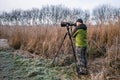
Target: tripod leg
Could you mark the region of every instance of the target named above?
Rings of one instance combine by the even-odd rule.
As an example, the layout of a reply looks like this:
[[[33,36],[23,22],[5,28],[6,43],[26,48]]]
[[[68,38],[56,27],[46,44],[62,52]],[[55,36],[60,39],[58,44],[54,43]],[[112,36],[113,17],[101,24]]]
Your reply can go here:
[[[58,54],[62,46],[65,39],[67,35],[67,31],[66,34],[64,36],[59,48],[58,49],[57,53],[56,53],[51,65],[53,65]]]
[[[68,34],[71,44],[74,56],[75,62],[76,64],[77,60],[74,47],[73,42],[71,36],[69,29],[70,28],[67,28]]]
[[[75,61],[75,65],[77,73],[78,73],[78,68],[77,63],[77,59],[75,51],[73,44],[73,43],[69,29],[70,28],[67,28],[68,34],[71,44],[72,48]]]

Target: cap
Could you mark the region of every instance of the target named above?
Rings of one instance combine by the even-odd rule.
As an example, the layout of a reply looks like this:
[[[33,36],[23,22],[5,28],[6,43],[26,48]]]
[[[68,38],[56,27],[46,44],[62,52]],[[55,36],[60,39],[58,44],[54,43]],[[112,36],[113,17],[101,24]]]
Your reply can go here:
[[[79,19],[75,22],[78,22],[83,23],[83,20],[81,19]]]

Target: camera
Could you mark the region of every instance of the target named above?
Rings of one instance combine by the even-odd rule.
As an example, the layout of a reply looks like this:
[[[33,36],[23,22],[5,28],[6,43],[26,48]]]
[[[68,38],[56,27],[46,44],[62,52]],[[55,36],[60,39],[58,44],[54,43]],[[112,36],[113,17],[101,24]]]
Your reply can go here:
[[[61,22],[61,27],[67,27],[72,26],[76,26],[76,23],[65,22]]]

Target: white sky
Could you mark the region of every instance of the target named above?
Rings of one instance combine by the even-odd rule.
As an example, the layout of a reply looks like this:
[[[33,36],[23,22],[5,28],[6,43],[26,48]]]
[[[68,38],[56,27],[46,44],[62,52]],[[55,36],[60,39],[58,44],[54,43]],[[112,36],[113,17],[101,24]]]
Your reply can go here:
[[[49,5],[60,5],[60,4],[65,6],[69,8],[78,8],[91,10],[96,7],[103,4],[109,4],[115,7],[119,7],[120,9],[120,0],[0,0],[0,12],[5,11],[10,11],[16,9],[25,9],[23,10],[34,8],[41,8],[42,6]]]

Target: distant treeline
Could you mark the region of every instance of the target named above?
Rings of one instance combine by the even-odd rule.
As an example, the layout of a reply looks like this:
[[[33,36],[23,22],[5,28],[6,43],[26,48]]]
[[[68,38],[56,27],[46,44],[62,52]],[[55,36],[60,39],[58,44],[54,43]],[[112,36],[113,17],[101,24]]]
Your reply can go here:
[[[94,20],[97,23],[102,24],[100,23],[105,23],[105,24],[112,21],[115,22],[120,21],[120,8],[115,8],[109,5],[102,5],[95,8],[92,12],[92,14],[90,14],[89,10],[83,10],[79,8],[75,9],[70,9],[66,7],[61,5],[56,6],[50,5],[52,6],[45,6],[40,9],[34,8],[30,10],[14,10],[10,12],[2,12],[0,15],[0,25],[33,25],[50,24],[58,24],[62,21],[69,21],[74,22],[77,20],[75,19],[82,18],[85,24],[86,23],[90,23],[90,19]]]

